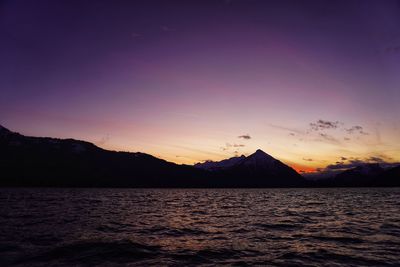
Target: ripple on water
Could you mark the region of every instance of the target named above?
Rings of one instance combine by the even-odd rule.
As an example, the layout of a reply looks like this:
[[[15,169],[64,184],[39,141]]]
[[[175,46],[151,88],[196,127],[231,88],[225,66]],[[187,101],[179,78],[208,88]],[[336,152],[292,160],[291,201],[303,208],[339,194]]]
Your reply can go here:
[[[343,189],[215,189],[190,190],[162,189],[0,189],[0,266],[71,266],[156,265],[238,265],[319,266],[398,265],[400,261],[400,197],[400,188]]]

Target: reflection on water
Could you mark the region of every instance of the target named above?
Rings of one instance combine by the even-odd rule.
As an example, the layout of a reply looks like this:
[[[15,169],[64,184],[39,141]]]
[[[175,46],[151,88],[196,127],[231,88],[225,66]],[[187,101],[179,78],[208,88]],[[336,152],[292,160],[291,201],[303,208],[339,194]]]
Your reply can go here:
[[[358,265],[400,265],[400,188],[389,188],[369,189],[355,188],[348,189],[175,189],[0,189],[0,265],[31,266],[78,265],[155,265],[226,264],[320,266],[333,265],[339,266]]]

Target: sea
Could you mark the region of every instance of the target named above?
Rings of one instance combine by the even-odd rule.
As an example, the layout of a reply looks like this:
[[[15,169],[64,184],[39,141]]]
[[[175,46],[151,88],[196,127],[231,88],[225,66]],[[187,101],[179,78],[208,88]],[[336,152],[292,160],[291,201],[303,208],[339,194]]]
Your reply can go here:
[[[89,189],[67,188],[63,189],[45,188],[1,188],[0,193],[0,266],[299,266],[400,266],[400,188],[343,188],[281,189]]]

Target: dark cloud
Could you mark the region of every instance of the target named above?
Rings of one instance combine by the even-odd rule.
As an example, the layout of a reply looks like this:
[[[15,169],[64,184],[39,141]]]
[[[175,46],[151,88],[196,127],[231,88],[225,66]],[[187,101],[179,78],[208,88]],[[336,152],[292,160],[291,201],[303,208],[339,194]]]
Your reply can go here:
[[[244,134],[246,135],[241,135],[237,137],[240,138],[248,140],[252,138],[251,137],[249,134]]]
[[[370,157],[369,156],[368,161],[373,162],[380,163],[384,163],[387,162],[383,159],[379,157]]]
[[[340,123],[339,121],[329,121],[321,119],[314,123],[310,123],[311,130],[316,131],[328,129],[335,129],[339,127]]]
[[[339,143],[339,141],[337,139],[330,135],[324,133],[320,133],[319,136],[323,138],[324,141],[327,141],[331,143]]]
[[[331,164],[326,167],[325,170],[343,170],[352,168],[356,167],[363,164],[361,163],[363,162],[358,162],[350,163],[352,162],[347,163],[341,162],[336,162],[335,164]]]
[[[325,169],[326,170],[344,170],[352,168],[365,164],[370,163],[374,163],[367,160],[360,160],[362,159],[351,157],[353,158],[341,157],[340,156],[340,161],[337,161],[333,164],[328,165]]]
[[[303,158],[304,161],[307,161],[312,162],[314,160],[310,158]]]
[[[234,144],[233,147],[237,147],[235,148],[240,147],[245,147],[245,145],[243,144]]]
[[[222,151],[230,150],[231,148],[240,149],[241,147],[245,147],[245,145],[243,144],[239,144],[233,143],[235,144],[227,143],[224,145],[226,146],[220,147]],[[236,154],[236,151],[235,152]]]
[[[345,131],[349,134],[354,134],[356,133],[364,135],[368,135],[369,134],[364,131],[362,126],[355,125],[357,126],[353,126],[350,128],[345,129]]]
[[[381,165],[381,167],[386,168],[394,167],[399,165],[399,163],[387,162],[392,158],[388,157],[384,157],[373,156],[366,158],[362,159],[353,157],[347,158],[349,157],[340,157],[340,161],[338,161],[333,164],[328,165],[328,166],[317,171],[323,172],[336,171],[341,171],[357,167],[362,165],[374,163],[377,163]]]

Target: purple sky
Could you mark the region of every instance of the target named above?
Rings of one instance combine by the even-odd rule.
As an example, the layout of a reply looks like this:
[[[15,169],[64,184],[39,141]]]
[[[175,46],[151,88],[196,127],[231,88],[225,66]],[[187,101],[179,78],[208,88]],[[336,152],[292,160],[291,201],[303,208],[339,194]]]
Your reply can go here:
[[[387,162],[400,162],[400,1],[259,1],[255,0],[205,1],[38,1],[2,0],[0,4],[0,124],[14,131],[37,136],[71,137],[91,141],[107,149],[146,152],[174,162],[190,164],[209,159],[216,160],[240,154],[248,154],[260,148],[300,170],[310,170],[350,160],[373,161],[374,157]],[[249,134],[247,139],[238,137]]]

